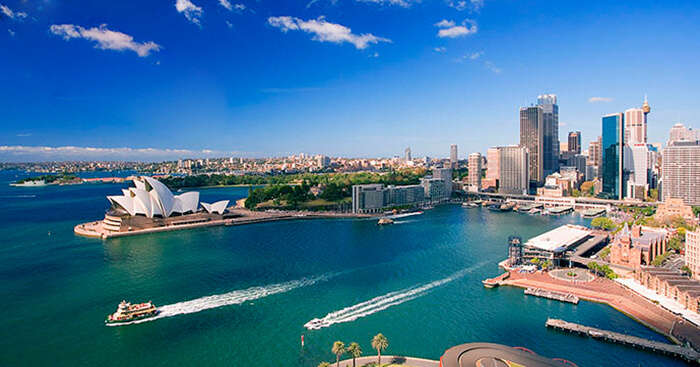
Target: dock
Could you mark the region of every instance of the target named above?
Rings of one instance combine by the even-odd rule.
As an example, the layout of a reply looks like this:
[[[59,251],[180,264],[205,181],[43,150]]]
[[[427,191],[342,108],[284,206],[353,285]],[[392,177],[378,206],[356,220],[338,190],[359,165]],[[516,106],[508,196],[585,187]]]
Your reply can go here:
[[[593,338],[634,347],[640,349],[668,355],[683,359],[689,362],[696,363],[700,363],[700,353],[691,348],[683,346],[654,341],[642,338],[610,331],[599,329],[565,321],[564,320],[547,318],[546,326],[555,329],[573,333]]]
[[[524,294],[539,297],[575,304],[579,304],[579,297],[572,294],[547,290],[539,288],[529,287],[524,292]]]

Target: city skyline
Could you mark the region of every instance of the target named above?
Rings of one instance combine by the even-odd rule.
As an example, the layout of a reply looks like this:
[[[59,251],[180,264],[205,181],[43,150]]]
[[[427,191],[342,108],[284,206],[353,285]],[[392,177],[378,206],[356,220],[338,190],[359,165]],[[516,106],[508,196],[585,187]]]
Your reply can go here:
[[[560,110],[559,141],[565,141],[567,131],[581,131],[583,147],[600,135],[600,116],[641,106],[645,93],[654,109],[649,118],[648,142],[665,142],[672,124],[697,125],[693,104],[699,73],[692,65],[698,54],[693,47],[683,47],[678,34],[694,35],[698,29],[686,19],[699,12],[692,2],[682,2],[670,10],[651,2],[628,4],[594,3],[582,10],[573,4],[475,2],[460,11],[446,2],[341,2],[319,1],[302,4],[241,1],[224,6],[217,2],[185,1],[195,7],[176,7],[177,3],[137,4],[128,2],[103,9],[98,4],[79,8],[52,3],[39,6],[16,1],[3,1],[0,38],[9,56],[0,60],[0,67],[15,72],[3,74],[0,107],[4,112],[0,160],[46,160],[53,152],[35,147],[75,147],[75,158],[92,159],[86,148],[95,148],[117,159],[127,150],[135,151],[146,160],[159,160],[163,156],[280,156],[301,152],[358,157],[395,156],[410,145],[414,156],[448,157],[448,144],[459,144],[462,160],[471,152],[518,142],[518,107],[534,104],[536,95],[556,93]],[[554,45],[550,52],[542,53],[527,44],[532,37]],[[601,33],[599,13],[617,19]],[[654,47],[642,61],[630,62],[629,56]],[[616,54],[616,57],[590,59],[591,55]],[[516,52],[524,58],[510,58]],[[643,22],[644,28],[631,26]]]

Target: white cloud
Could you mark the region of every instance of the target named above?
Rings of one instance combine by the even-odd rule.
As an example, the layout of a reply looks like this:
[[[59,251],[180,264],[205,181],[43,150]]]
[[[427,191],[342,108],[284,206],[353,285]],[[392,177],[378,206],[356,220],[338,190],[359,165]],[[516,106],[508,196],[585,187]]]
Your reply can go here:
[[[475,34],[478,30],[477,24],[474,20],[466,19],[460,25],[456,25],[455,21],[450,21],[443,19],[443,20],[435,24],[436,27],[441,28],[438,32],[438,37],[443,38],[453,38],[465,36]]]
[[[230,21],[226,20],[225,22],[228,27],[229,28],[233,28],[233,25]]]
[[[143,148],[132,148],[128,147],[114,148],[88,147],[64,146],[55,147],[43,146],[27,146],[18,145],[14,146],[0,146],[0,161],[9,162],[50,161],[92,160],[147,161],[156,161],[171,160],[183,158],[191,158],[222,157],[234,155],[239,155],[244,152],[229,152],[204,149],[200,150],[178,149]]]
[[[612,99],[614,98],[605,97],[592,97],[587,100],[591,103],[601,103],[599,102],[608,103],[614,100]]]
[[[18,137],[29,137],[33,134],[29,133],[20,133],[15,135]]]
[[[8,29],[8,34],[9,32],[10,36],[14,37],[16,33],[17,32],[12,31],[14,30]]]
[[[453,8],[459,11],[470,10],[470,12],[479,12],[484,5],[484,0],[446,0],[448,6]]]
[[[132,36],[120,32],[107,29],[104,23],[99,28],[95,27],[87,29],[80,26],[69,24],[63,24],[61,25],[51,25],[50,30],[52,33],[60,36],[67,40],[74,38],[80,38],[96,42],[95,48],[107,50],[115,50],[119,51],[130,50],[136,53],[141,57],[146,57],[152,52],[159,51],[161,46],[151,41],[142,43],[135,42]]]
[[[243,4],[236,4],[235,3],[234,8],[237,10],[241,11],[246,9],[246,6]]]
[[[445,19],[442,20],[434,24],[437,27],[442,28],[446,28],[455,26],[455,22],[453,21],[449,21]]]
[[[0,4],[0,13],[11,19],[20,20],[27,18],[28,14],[24,12],[16,12],[11,9],[8,7],[2,4]]]
[[[433,49],[435,52],[442,53],[446,52],[446,48],[444,47],[436,47]]]
[[[203,14],[202,8],[196,5],[189,0],[176,0],[175,6],[177,11],[183,14],[187,20],[201,27],[201,18]],[[228,3],[228,1],[225,2]]]
[[[485,61],[484,64],[488,69],[497,74],[501,73],[502,69],[498,68],[493,62],[489,61]]]
[[[394,5],[406,8],[410,7],[413,3],[421,2],[419,1],[421,0],[355,0],[359,2],[372,3],[383,5]]]
[[[227,0],[219,0],[219,4],[229,10],[232,10],[233,7],[231,3]]]
[[[278,29],[285,33],[289,31],[302,31],[313,35],[312,39],[321,42],[341,43],[346,42],[353,44],[358,49],[365,49],[371,44],[375,44],[381,42],[391,42],[391,40],[369,34],[362,34],[358,35],[351,32],[351,29],[342,25],[328,22],[322,17],[306,21],[299,18],[287,16],[282,16],[278,17],[268,17],[268,24]]]
[[[482,51],[477,51],[479,52],[475,52],[469,55],[468,58],[471,60],[475,60],[479,58],[483,55],[484,52]]]

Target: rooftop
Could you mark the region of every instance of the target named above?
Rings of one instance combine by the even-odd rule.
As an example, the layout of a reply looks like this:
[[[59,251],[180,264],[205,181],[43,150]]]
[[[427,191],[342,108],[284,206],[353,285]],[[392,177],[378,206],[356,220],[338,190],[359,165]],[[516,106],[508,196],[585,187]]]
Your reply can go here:
[[[585,239],[591,234],[590,230],[582,226],[567,224],[530,239],[525,245],[526,246],[554,252],[567,249]]]

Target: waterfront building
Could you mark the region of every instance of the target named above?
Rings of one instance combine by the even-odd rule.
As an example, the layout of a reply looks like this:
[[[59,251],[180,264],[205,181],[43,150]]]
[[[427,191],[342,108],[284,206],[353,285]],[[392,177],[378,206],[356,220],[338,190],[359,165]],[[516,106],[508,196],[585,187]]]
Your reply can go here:
[[[421,178],[421,184],[420,184],[424,191],[424,196],[432,202],[439,202],[447,200],[450,196],[446,189],[446,184],[444,179],[437,178],[431,177]]]
[[[482,183],[482,188],[487,189],[485,188],[493,187],[495,190],[498,186],[498,181],[500,177],[500,160],[499,158],[500,154],[499,149],[494,147],[487,150],[487,167],[486,176]]]
[[[543,109],[541,106],[534,106],[532,107],[524,107],[520,109],[520,146],[528,149],[528,165],[529,169],[528,176],[530,181],[536,186],[540,184],[544,178],[544,167],[543,160],[544,138]]]
[[[414,185],[396,186],[392,185],[386,186],[383,184],[368,184],[364,185],[352,185],[352,207],[354,213],[380,213],[388,209],[405,206],[417,206],[421,204],[425,201],[424,188],[420,185]]]
[[[624,157],[623,153],[624,143],[624,115],[620,112],[603,116],[602,121],[602,168],[601,173],[603,188],[603,192],[613,199],[622,199],[624,196],[624,173],[623,169]]]
[[[458,166],[459,159],[458,156],[458,148],[456,144],[452,144],[450,147],[450,164],[451,168],[456,169]]]
[[[583,226],[566,224],[537,236],[532,238],[525,243],[523,247],[523,260],[526,263],[535,258],[542,260],[550,260],[556,265],[560,265],[560,262],[567,251],[572,250],[584,243],[593,237],[591,230]]]
[[[542,161],[543,167],[543,175],[547,175],[559,170],[559,114],[556,94],[544,94],[537,97],[537,105],[542,107],[543,141]],[[569,145],[567,150],[572,151],[571,145]],[[577,154],[580,154],[580,139],[579,142],[579,150]]]
[[[197,211],[199,204],[199,193],[193,191],[184,193],[176,196],[163,184],[159,181],[151,177],[145,176],[140,176],[133,179],[134,186],[127,189],[122,189],[123,196],[107,196],[112,206],[112,210],[123,212],[131,216],[143,215],[149,218],[158,217],[169,217],[174,214],[179,214],[192,213]]]
[[[579,131],[572,131],[568,133],[568,146],[567,144],[568,151],[574,154],[581,154],[581,132]]]
[[[678,198],[671,198],[663,202],[659,203],[654,218],[657,222],[662,223],[669,221],[675,217],[679,217],[690,223],[697,223],[698,219],[695,217],[691,206],[684,203],[682,199]]]
[[[634,272],[635,281],[648,289],[653,291],[658,295],[674,300],[684,308],[696,313],[700,313],[700,281],[687,277],[677,270],[657,267],[643,266],[638,269]]]
[[[695,231],[686,231],[685,252],[685,264],[689,269],[693,278],[700,281],[700,228]]]
[[[452,168],[433,168],[432,173],[432,178],[439,179],[443,180],[446,194],[448,198],[451,197],[453,191],[452,172]]]
[[[481,185],[482,157],[479,152],[475,152],[470,154],[468,158],[468,183],[470,191],[477,191],[477,192],[481,190]]]
[[[693,205],[700,205],[700,142],[681,141],[677,141],[663,149],[662,168],[662,179],[663,183],[662,194],[663,201],[673,198],[681,198],[686,204]]]
[[[529,186],[529,155],[526,147],[518,146],[505,146],[497,148],[499,153],[499,170],[500,174],[498,186],[498,192],[505,194],[527,194]]]
[[[610,247],[610,263],[618,265],[625,266],[636,269],[644,265],[650,265],[653,260],[665,252],[669,237],[667,231],[663,229],[639,226],[633,226],[631,230],[626,222],[623,228],[618,234],[616,234]]]

